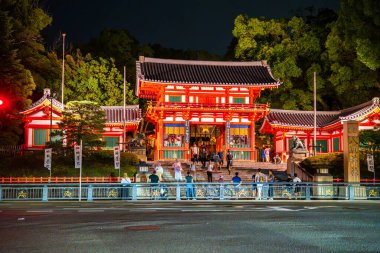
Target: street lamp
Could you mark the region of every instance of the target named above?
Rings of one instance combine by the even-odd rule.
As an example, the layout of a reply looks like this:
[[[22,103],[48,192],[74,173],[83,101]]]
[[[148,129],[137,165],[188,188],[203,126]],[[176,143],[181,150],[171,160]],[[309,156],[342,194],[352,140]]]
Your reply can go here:
[[[65,43],[66,33],[62,33],[63,44],[62,49],[62,78],[61,83],[62,93],[61,98],[62,102],[62,106],[64,103],[64,83],[65,79],[64,81],[65,67]]]

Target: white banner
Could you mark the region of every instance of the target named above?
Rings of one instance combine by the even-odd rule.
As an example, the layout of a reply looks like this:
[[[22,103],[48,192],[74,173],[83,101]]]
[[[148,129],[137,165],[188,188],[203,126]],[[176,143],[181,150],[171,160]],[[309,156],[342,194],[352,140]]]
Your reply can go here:
[[[119,146],[115,146],[114,149],[114,165],[115,169],[120,169],[120,150]]]
[[[368,167],[368,171],[373,172],[374,172],[374,159],[372,154],[367,154],[367,161]]]
[[[81,168],[82,164],[82,149],[80,145],[74,145],[74,150],[75,164],[75,168]]]
[[[52,148],[48,148],[50,149],[45,149],[44,163],[44,167],[48,169],[49,170],[51,170],[52,153]]]

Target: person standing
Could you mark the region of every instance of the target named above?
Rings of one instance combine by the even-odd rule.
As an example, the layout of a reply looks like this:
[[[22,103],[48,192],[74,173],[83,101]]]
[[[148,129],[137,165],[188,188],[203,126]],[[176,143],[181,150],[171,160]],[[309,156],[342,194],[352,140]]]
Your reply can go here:
[[[158,162],[155,168],[156,174],[159,178],[159,181],[162,182],[163,168],[164,167],[162,167],[160,162]]]
[[[232,179],[233,184],[235,188],[236,194],[240,189],[240,187],[242,183],[242,179],[239,177],[239,173],[237,172],[236,172],[234,177]]]
[[[261,172],[261,168],[260,170],[259,168],[255,176],[255,181],[257,185],[257,191],[256,200],[261,200],[262,198],[262,193],[263,185],[266,181],[267,183],[267,177]]]
[[[229,173],[229,175],[231,174],[233,162],[233,156],[230,150],[228,150],[226,158],[227,158],[227,169]]]
[[[223,166],[224,162],[224,153],[221,149],[218,153],[220,164],[220,168]]]
[[[211,161],[208,163],[207,173],[208,181],[208,182],[212,182],[212,177],[213,165]]]
[[[265,148],[264,145],[262,151],[261,149],[261,154],[262,162],[265,162]]]
[[[173,163],[173,167],[175,174],[175,179],[178,183],[178,181],[182,181],[182,173],[181,175],[182,168],[181,164],[177,158],[176,159],[174,165]]]
[[[221,167],[220,162],[220,158],[218,154],[216,153],[215,152],[213,156],[214,164],[214,169],[217,170],[219,169],[220,171]]]
[[[195,161],[193,161],[190,167],[191,174],[193,178],[194,182],[196,179],[196,166]]]
[[[199,149],[197,145],[196,144],[195,142],[191,148],[191,155],[193,162],[198,163],[199,159]]]
[[[298,177],[296,173],[294,174],[293,183],[294,183],[293,187],[295,198],[296,198],[300,195],[301,191],[301,187],[300,184],[296,184],[298,183],[301,183],[302,182],[300,178]]]
[[[129,199],[129,188],[130,190],[131,179],[129,178],[127,173],[124,173],[123,177],[121,179],[122,190],[121,195],[122,199],[125,200]]]
[[[269,170],[268,180],[269,186],[268,194],[269,196],[269,200],[273,200],[274,192],[274,185],[273,185],[275,181],[275,178],[273,174],[272,170]]]
[[[159,197],[153,194],[153,193],[158,191],[158,186],[159,178],[156,174],[156,172],[154,169],[152,173],[149,177],[149,180],[151,184],[151,188],[150,191],[151,197],[152,199],[157,197]]]
[[[191,176],[189,171],[188,170],[187,175],[185,178],[186,182],[186,198],[187,200],[191,199],[195,199],[195,194],[194,190],[193,177]]]
[[[202,167],[203,169],[206,168],[206,165],[208,152],[206,148],[207,147],[202,147],[201,156]]]
[[[265,160],[266,162],[270,162],[270,148],[267,146],[264,151],[265,155]]]

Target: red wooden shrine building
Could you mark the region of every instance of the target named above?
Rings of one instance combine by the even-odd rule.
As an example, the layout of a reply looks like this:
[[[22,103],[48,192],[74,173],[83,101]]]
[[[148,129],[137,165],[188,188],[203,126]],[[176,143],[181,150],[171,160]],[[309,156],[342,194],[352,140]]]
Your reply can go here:
[[[28,150],[37,149],[43,149],[49,141],[50,133],[50,129],[54,130],[59,128],[57,125],[61,119],[63,107],[63,104],[54,98],[50,98],[50,89],[45,89],[44,94],[39,100],[34,103],[26,110],[22,112],[24,124],[24,148]],[[106,122],[105,131],[102,135],[102,139],[106,142],[106,148],[112,148],[123,142],[124,108],[123,106],[102,106],[101,108],[105,111],[106,117]],[[125,110],[126,120],[125,118],[126,132],[131,132],[136,130],[141,119],[141,111],[138,105],[128,105]]]
[[[379,127],[380,123],[380,99],[377,97],[365,103],[339,111],[317,111],[317,136],[316,147],[318,145],[317,152],[322,153],[343,152],[343,122],[349,120],[359,121],[359,130],[372,130]],[[271,109],[266,117],[260,131],[263,133],[269,133],[274,135],[274,144],[275,152],[281,154],[284,160],[289,154],[290,147],[292,147],[292,137],[295,135],[301,139],[307,149],[313,144],[314,126],[314,111],[299,111],[287,110]]]
[[[166,159],[189,159],[189,147],[195,143],[199,146],[206,146],[212,152],[230,149],[237,160],[255,160],[255,123],[269,112],[268,104],[256,104],[255,100],[259,97],[262,90],[276,88],[281,84],[272,75],[270,68],[265,61],[244,62],[191,61],[148,58],[142,57],[136,63],[136,96],[149,100],[147,109],[146,118],[155,125],[156,132],[155,149],[155,160]]]

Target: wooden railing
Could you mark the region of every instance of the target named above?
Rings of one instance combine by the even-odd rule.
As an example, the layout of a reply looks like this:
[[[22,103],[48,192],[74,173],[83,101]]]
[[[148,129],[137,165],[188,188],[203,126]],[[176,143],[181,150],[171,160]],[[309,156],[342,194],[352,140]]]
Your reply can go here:
[[[42,183],[79,183],[79,177],[1,177],[0,179],[0,183],[3,184],[9,184],[16,183],[14,184],[27,183],[32,184],[37,183],[35,184]],[[122,180],[118,177],[82,177],[82,183],[117,183],[121,181]],[[135,178],[131,178],[131,182],[135,182]]]
[[[241,104],[219,103],[183,103],[177,102],[179,103],[173,102],[160,103],[158,102],[154,101],[147,104],[150,106],[169,108],[198,108],[196,109],[203,108],[225,109],[242,109],[240,108],[249,109],[265,110],[269,107],[268,106],[267,104]]]

